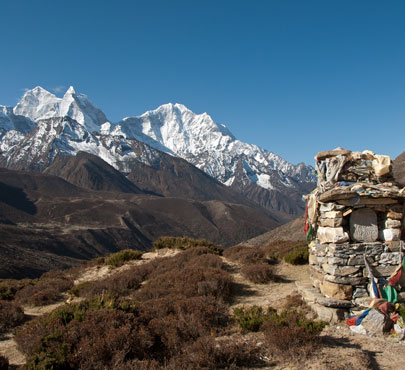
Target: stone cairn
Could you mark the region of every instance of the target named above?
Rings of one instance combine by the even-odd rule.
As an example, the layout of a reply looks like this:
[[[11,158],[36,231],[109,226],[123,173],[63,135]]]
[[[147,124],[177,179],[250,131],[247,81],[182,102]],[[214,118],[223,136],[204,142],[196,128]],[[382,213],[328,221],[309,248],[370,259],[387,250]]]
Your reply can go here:
[[[395,270],[401,261],[403,250],[402,231],[405,190],[396,183],[392,175],[391,159],[387,156],[377,155],[369,151],[357,152],[337,148],[331,151],[319,152],[315,158],[318,179],[317,188],[307,196],[306,227],[312,287],[311,293],[307,288],[305,296],[317,306],[321,317],[330,321],[342,319],[349,308],[355,307],[365,301],[369,295],[367,288],[369,281],[365,258],[372,269],[375,277],[388,278]],[[319,306],[328,307],[329,311],[325,314],[325,309],[320,310]]]

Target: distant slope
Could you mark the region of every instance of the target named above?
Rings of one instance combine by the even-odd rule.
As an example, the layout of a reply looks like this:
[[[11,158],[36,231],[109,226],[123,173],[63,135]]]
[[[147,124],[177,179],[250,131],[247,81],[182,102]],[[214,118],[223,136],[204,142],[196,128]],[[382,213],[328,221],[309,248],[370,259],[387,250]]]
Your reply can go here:
[[[165,198],[147,195],[116,192],[92,191],[75,186],[56,176],[0,169],[0,189],[5,191],[0,199],[0,257],[3,262],[0,267],[0,277],[21,277],[28,273],[33,276],[55,267],[66,267],[79,260],[92,258],[126,248],[144,250],[151,247],[153,240],[163,235],[184,236],[208,239],[225,247],[232,245],[277,226],[277,223],[256,210],[243,205],[213,200],[203,202],[178,198]]]
[[[121,173],[97,156],[84,152],[78,152],[75,156],[57,155],[52,163],[43,173],[58,176],[71,183],[86,189],[101,191],[114,191],[128,193],[133,193],[137,194],[142,192],[134,183],[130,181]]]
[[[264,246],[274,241],[281,240],[287,240],[298,241],[305,240],[304,227],[304,217],[302,216],[290,222],[279,227],[275,228],[270,231],[263,234],[242,242],[241,244],[249,246]]]

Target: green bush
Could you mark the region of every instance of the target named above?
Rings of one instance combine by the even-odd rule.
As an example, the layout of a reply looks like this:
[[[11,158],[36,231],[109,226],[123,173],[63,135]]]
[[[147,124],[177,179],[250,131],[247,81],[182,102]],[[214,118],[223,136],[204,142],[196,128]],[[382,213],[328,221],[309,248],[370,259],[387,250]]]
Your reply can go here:
[[[255,306],[257,305],[246,308],[242,307],[236,308],[233,311],[233,318],[240,326],[243,331],[248,331],[257,332],[260,328],[264,322],[268,321],[273,312],[273,309],[269,309],[266,313],[261,306]]]
[[[116,253],[110,255],[106,258],[104,263],[111,266],[116,267],[122,266],[125,262],[133,260],[138,260],[142,258],[143,252],[140,251],[127,249],[128,250],[122,250]]]
[[[211,242],[203,239],[198,239],[198,240],[187,237],[176,237],[164,236],[166,237],[161,237],[156,240],[153,244],[154,248],[158,250],[158,249],[162,249],[166,248],[171,249],[178,249],[183,250],[191,248],[200,247],[204,247],[209,248],[212,254],[222,255],[222,250],[221,246],[218,246]]]
[[[255,305],[247,308],[242,307],[233,309],[233,318],[240,326],[243,331],[251,331],[255,332],[260,330],[264,323],[271,321],[273,327],[288,326],[297,326],[301,328],[305,328],[309,333],[318,335],[322,331],[326,324],[323,322],[316,322],[305,317],[304,313],[294,310],[286,310],[278,314],[274,308],[270,307],[265,310],[260,306]]]
[[[289,263],[293,265],[297,265],[308,264],[308,260],[309,256],[308,247],[304,246],[290,252],[284,257],[285,262]]]

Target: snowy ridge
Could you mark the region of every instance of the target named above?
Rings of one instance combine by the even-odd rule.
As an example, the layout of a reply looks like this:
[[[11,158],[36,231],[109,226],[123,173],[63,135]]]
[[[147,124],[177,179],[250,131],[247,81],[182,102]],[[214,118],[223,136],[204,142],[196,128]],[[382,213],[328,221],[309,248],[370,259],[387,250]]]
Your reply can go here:
[[[275,188],[271,183],[272,171],[277,171],[285,186],[291,186],[291,181],[304,182],[313,181],[312,168],[303,164],[294,166],[275,154],[260,148],[255,145],[245,143],[237,140],[227,128],[223,125],[216,124],[207,113],[199,114],[194,113],[183,105],[170,103],[160,106],[155,110],[149,111],[138,117],[128,117],[119,122],[112,132],[125,134],[127,138],[135,138],[157,149],[162,150],[162,146],[168,151],[187,160],[205,172],[227,185],[232,185],[238,161],[242,160],[246,175],[253,182],[262,187],[270,190]]]
[[[41,87],[36,87],[32,90],[28,90],[13,110],[13,114],[27,117],[33,121],[37,121],[50,118],[67,116],[75,120],[80,124],[85,126],[91,132],[100,130],[101,125],[108,121],[104,114],[100,109],[90,102],[86,95],[82,94],[77,94],[71,85],[62,98],[59,98]]]

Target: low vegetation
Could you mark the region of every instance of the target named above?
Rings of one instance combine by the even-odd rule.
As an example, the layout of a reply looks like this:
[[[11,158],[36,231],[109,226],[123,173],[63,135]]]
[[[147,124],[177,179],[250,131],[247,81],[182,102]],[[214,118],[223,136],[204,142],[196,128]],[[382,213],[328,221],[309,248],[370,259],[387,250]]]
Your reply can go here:
[[[212,253],[220,255],[222,254],[222,250],[221,246],[216,245],[209,241],[202,239],[198,239],[198,240],[187,237],[176,237],[164,236],[166,237],[161,237],[156,240],[153,244],[155,249],[162,249],[166,248],[171,249],[178,249],[183,250],[191,248],[200,247],[205,247],[209,249]]]
[[[319,334],[324,324],[308,320],[305,315],[305,304],[297,297],[289,297],[278,313],[274,308],[257,306],[237,308],[229,315],[234,285],[228,266],[220,256],[222,249],[207,241],[168,237],[157,240],[154,248],[176,248],[184,251],[170,257],[162,257],[139,264],[129,265],[122,270],[115,270],[110,277],[95,281],[89,281],[73,286],[73,280],[83,270],[83,266],[63,272],[55,271],[44,274],[40,279],[20,281],[0,281],[0,294],[10,301],[0,301],[0,331],[20,326],[15,329],[17,345],[27,358],[26,369],[60,368],[169,369],[232,369],[263,365],[263,346],[226,336],[238,326],[242,332],[261,332],[267,350],[276,356],[285,355],[299,359],[310,356],[316,345],[320,345]],[[225,257],[241,264],[241,273],[253,283],[265,283],[279,279],[273,271],[275,258],[267,248],[256,248],[240,246],[224,250]],[[30,304],[41,305],[64,299],[67,293],[84,299],[78,303],[62,305],[52,312],[24,323],[24,314],[19,304]],[[84,266],[103,265],[120,266],[128,261],[142,258],[142,252],[124,250]],[[296,246],[292,249],[285,248],[284,257],[297,250]]]
[[[33,320],[17,330],[16,339],[19,346],[28,357],[27,367],[32,369],[41,368],[113,368],[118,369],[141,368],[190,368],[190,363],[195,368],[205,368],[212,369],[241,366],[254,358],[258,361],[255,348],[242,351],[239,345],[227,343],[217,349],[213,335],[220,334],[225,330],[229,322],[228,305],[232,289],[232,280],[219,256],[213,254],[210,248],[197,247],[185,251],[175,256],[152,261],[129,269],[114,275],[111,283],[104,282],[102,289],[97,285],[101,282],[80,287],[79,292],[83,293],[88,289],[90,298],[78,304],[66,305],[49,314]]]
[[[127,250],[122,250],[116,253],[110,254],[106,259],[105,257],[104,263],[111,266],[116,267],[122,266],[125,263],[132,260],[138,260],[142,258],[143,252],[135,250],[125,249]]]
[[[17,303],[1,300],[0,301],[0,334],[6,332],[6,331],[19,325],[24,321],[25,317],[23,309]]]
[[[319,335],[325,326],[325,322],[318,322],[308,319],[304,313],[305,309],[304,304],[300,302],[297,307],[290,307],[279,312],[270,306],[266,309],[260,306],[243,307],[235,308],[233,312],[233,318],[244,332],[252,332],[263,331],[267,346],[275,355],[280,354],[289,356],[295,358],[305,358],[311,355],[317,346],[321,345],[321,341]]]
[[[284,260],[291,264],[304,264],[308,263],[308,249],[307,245],[305,241],[276,241],[271,243],[264,247],[265,252],[268,257],[275,259],[279,261]]]

